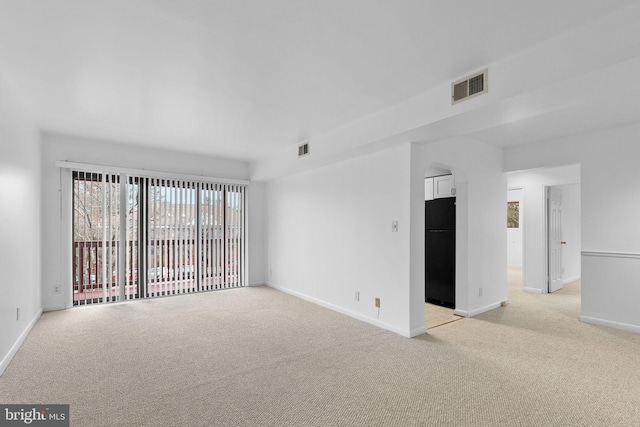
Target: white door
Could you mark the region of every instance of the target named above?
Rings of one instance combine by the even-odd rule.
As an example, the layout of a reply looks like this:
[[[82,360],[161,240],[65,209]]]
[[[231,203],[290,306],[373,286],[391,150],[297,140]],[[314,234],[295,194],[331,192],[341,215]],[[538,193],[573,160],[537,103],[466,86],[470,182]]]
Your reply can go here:
[[[562,241],[562,194],[561,190],[554,188],[548,188],[547,198],[548,214],[547,226],[548,236],[548,292],[554,292],[562,288],[563,284],[562,275],[563,271],[562,260],[562,246],[565,242]]]

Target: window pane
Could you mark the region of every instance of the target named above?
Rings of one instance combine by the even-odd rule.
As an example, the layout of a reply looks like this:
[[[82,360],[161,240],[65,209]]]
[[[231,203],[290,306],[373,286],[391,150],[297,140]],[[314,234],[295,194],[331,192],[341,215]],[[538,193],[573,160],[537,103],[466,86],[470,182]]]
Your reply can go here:
[[[507,228],[519,228],[519,202],[507,202]]]

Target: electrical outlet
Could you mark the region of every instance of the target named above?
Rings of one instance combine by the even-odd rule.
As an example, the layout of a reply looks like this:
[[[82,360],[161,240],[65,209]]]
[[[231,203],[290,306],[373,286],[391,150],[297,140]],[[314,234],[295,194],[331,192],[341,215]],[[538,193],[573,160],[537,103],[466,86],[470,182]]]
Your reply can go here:
[[[56,284],[54,284],[52,288],[53,289],[53,293],[55,294],[59,294],[60,292],[60,285]]]
[[[357,291],[355,293],[355,300],[358,301],[360,300],[360,293],[361,292]]]
[[[376,308],[380,308],[380,298],[375,298],[375,306]]]
[[[483,288],[479,288],[479,297],[482,297],[483,295]]]

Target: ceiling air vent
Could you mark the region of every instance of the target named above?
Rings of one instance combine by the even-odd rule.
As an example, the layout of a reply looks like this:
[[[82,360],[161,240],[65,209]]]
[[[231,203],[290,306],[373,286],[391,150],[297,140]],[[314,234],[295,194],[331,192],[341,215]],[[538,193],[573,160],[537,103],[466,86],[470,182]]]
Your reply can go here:
[[[487,80],[488,69],[484,70],[452,83],[452,104],[462,101],[487,92],[488,89]]]
[[[307,142],[304,143],[298,146],[298,157],[304,156],[309,154],[309,143]]]

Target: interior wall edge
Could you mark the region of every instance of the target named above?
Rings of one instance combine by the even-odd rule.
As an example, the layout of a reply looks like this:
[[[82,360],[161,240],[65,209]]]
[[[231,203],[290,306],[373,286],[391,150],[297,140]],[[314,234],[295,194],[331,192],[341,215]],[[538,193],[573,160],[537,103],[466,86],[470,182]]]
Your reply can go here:
[[[459,309],[454,310],[454,314],[457,314],[468,318],[477,316],[481,314],[501,307],[503,302],[507,301],[505,299],[504,301],[500,301],[489,304],[479,308],[468,311],[462,310],[457,310]]]
[[[20,348],[32,329],[40,318],[44,310],[40,309],[25,328],[19,336],[16,341],[3,358],[0,362],[0,377],[6,369],[17,352]]]

